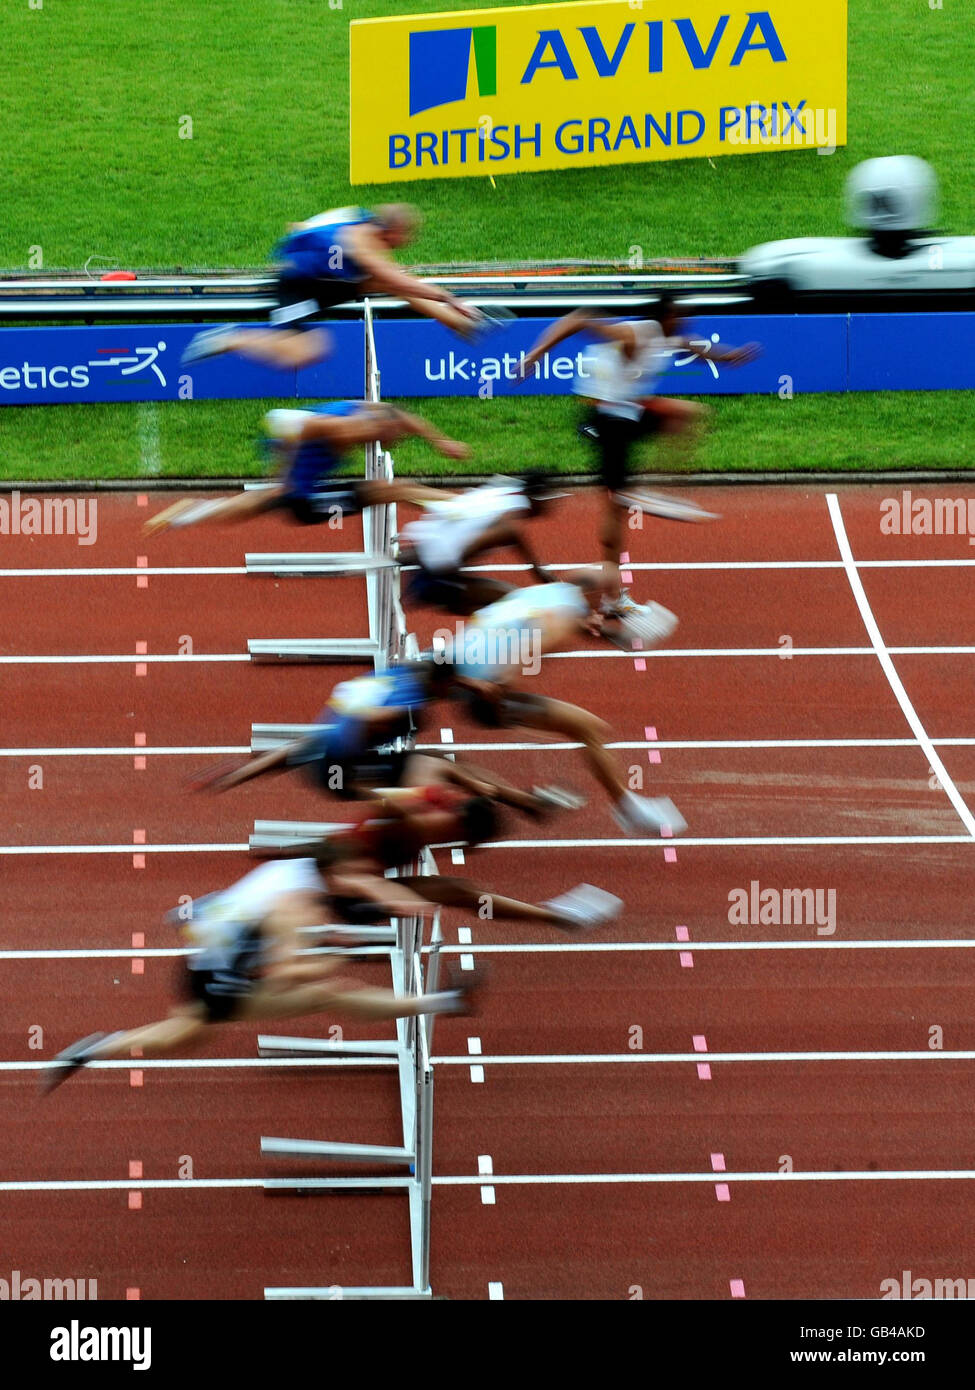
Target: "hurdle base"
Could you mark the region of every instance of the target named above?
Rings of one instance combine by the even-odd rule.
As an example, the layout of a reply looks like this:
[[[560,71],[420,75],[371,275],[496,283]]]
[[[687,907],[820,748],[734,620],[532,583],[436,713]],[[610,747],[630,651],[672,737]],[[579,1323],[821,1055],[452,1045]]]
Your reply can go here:
[[[384,663],[385,657],[378,641],[371,638],[316,639],[248,639],[248,654],[253,662],[274,661],[299,662],[313,662],[374,663],[378,670]]]
[[[272,1157],[289,1157],[313,1159],[327,1159],[395,1166],[415,1167],[416,1153],[402,1146],[359,1144],[353,1143],[264,1137],[261,1141],[261,1155]]]
[[[246,571],[251,574],[270,574],[282,577],[316,575],[353,576],[397,568],[396,560],[376,554],[360,553],[248,553],[245,557]]]
[[[432,1288],[419,1289],[414,1287],[391,1286],[387,1287],[347,1287],[336,1285],[329,1287],[291,1288],[283,1287],[264,1287],[264,1297],[266,1301],[302,1300],[321,1301],[393,1301],[416,1300],[433,1301]]]

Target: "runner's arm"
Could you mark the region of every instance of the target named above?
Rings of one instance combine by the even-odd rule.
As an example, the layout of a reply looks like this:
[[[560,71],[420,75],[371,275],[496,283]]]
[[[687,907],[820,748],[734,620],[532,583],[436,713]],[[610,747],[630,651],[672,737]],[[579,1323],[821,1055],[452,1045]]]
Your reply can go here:
[[[363,269],[389,293],[430,300],[450,305],[470,318],[470,312],[448,291],[418,279],[401,268],[393,261],[374,228],[368,222],[347,228],[344,234],[350,254]]]

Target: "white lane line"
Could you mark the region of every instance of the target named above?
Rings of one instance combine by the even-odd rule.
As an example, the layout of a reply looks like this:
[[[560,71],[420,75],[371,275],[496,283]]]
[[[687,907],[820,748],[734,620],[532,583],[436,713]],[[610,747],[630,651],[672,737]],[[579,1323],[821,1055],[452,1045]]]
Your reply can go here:
[[[115,654],[19,655],[0,656],[0,665],[87,664],[179,663],[184,664],[247,662],[253,660],[248,652],[240,653],[180,654]],[[701,659],[782,658],[783,647],[756,648],[668,648],[640,651],[638,656],[649,659]],[[789,657],[863,657],[878,654],[875,647],[838,646],[832,647],[789,648]],[[975,646],[953,646],[906,646],[884,648],[889,655],[924,656],[975,655]],[[634,653],[619,650],[597,649],[545,653],[542,661],[599,659],[633,660]]]
[[[693,942],[693,951],[734,952],[860,950],[956,950],[975,949],[975,938],[911,939],[810,940],[736,941]],[[478,944],[478,954],[537,954],[640,953],[681,952],[687,949],[687,942],[603,942],[582,941],[578,942]],[[181,958],[193,954],[196,948],[57,948],[0,950],[0,961],[57,959],[62,960],[84,959]],[[438,946],[440,954],[463,954],[471,943],[463,942],[455,945],[447,943]],[[423,947],[424,954],[429,954],[431,948]]]
[[[729,848],[755,847],[786,848],[812,846],[974,844],[975,840],[969,835],[934,834],[929,835],[714,837],[681,837],[679,844],[686,848],[701,847]],[[630,848],[645,847],[666,849],[670,843],[662,839],[627,838],[512,840],[484,843],[480,849],[527,849]],[[81,844],[0,846],[0,856],[132,854],[132,842],[125,844],[85,845]],[[140,854],[157,853],[181,854],[204,853],[249,853],[250,845],[246,843],[139,844]]]
[[[924,752],[932,769],[970,836],[975,837],[975,818],[952,780],[926,732],[891,661],[891,654],[903,649],[886,647],[866,596],[847,535],[837,495],[831,492],[826,499],[837,543],[851,588],[873,648],[906,720]]]
[[[256,1178],[194,1179],[140,1179],[12,1180],[0,1181],[0,1192],[80,1192],[132,1190],[157,1191],[224,1189],[259,1189],[265,1186],[264,1180]],[[975,1169],[803,1171],[794,1170],[762,1172],[752,1170],[726,1174],[727,1181],[736,1183],[889,1182],[975,1181]],[[512,1186],[607,1185],[667,1185],[713,1183],[715,1173],[679,1172],[648,1172],[638,1173],[535,1174],[492,1175],[492,1184]],[[481,1176],[459,1175],[436,1175],[431,1179],[434,1186],[479,1186],[482,1181]],[[501,1284],[491,1284],[488,1288],[500,1290]]]
[[[96,569],[64,568],[34,569],[0,569],[0,578],[120,577],[159,576],[205,576],[210,577],[227,575],[236,576],[245,575],[249,572],[242,566],[208,566],[204,567],[119,567]],[[138,539],[133,536],[133,543]]]
[[[862,1062],[975,1061],[975,1050],[925,1050],[846,1051],[720,1052],[659,1053],[637,1052],[585,1054],[521,1054],[477,1055],[477,1063],[482,1066],[670,1065],[698,1064],[705,1054],[709,1063],[732,1064]],[[390,1068],[396,1065],[394,1057],[349,1056],[304,1057],[139,1059],[140,1069],[192,1071],[279,1068]],[[36,1073],[50,1065],[49,1061],[19,1061],[0,1061],[0,1073]],[[131,1071],[132,1060],[115,1059],[89,1062],[85,1070]],[[471,1066],[470,1055],[435,1055],[431,1060],[435,1066]]]
[[[28,655],[0,656],[0,665],[61,665],[84,664],[156,664],[177,663],[181,664],[251,662],[251,656],[247,652],[224,654],[171,654],[153,655],[149,654],[61,655]]]
[[[658,740],[652,743],[645,740],[615,741],[605,745],[610,750],[637,751],[650,749],[682,751],[841,749],[866,749],[915,748],[920,745],[915,738],[836,738],[827,739]],[[417,743],[417,751],[442,751],[449,749],[462,752],[569,751],[581,749],[581,743],[532,740],[454,743]],[[129,746],[85,746],[78,747],[0,748],[0,757],[83,757],[132,756],[133,748]],[[241,745],[141,747],[140,752],[147,756],[207,756],[247,754],[253,751],[250,744]],[[975,747],[975,737],[932,737],[931,742],[937,747]]]
[[[187,1059],[138,1059],[138,1067],[143,1070],[197,1070],[254,1069],[289,1067],[301,1069],[310,1068],[342,1068],[346,1067],[387,1068],[397,1065],[394,1057],[384,1056],[376,1057],[358,1055],[350,1057],[341,1056]],[[41,1071],[51,1063],[42,1061],[22,1062],[0,1061],[0,1072],[9,1073]],[[86,1064],[86,1070],[117,1070],[127,1072],[133,1068],[133,1059],[93,1061]]]
[[[937,1181],[975,1181],[975,1170],[959,1169],[947,1170],[927,1169],[923,1170],[888,1170],[804,1171],[800,1170],[763,1172],[751,1170],[738,1173],[721,1173],[726,1182],[773,1183],[783,1181],[790,1182]],[[707,1173],[680,1172],[492,1175],[493,1185],[528,1185],[677,1184],[714,1182],[714,1171]],[[480,1178],[467,1175],[440,1175],[433,1178],[434,1186],[472,1186],[480,1183]]]
[[[129,747],[34,748],[30,749],[0,748],[0,757],[22,758],[27,757],[85,757],[132,756],[135,750],[134,746]],[[138,751],[141,756],[189,756],[200,757],[251,753],[250,745],[227,745],[221,746],[187,747],[173,746],[151,747],[139,746]]]
[[[833,1051],[733,1052],[645,1053],[635,1052],[596,1054],[518,1054],[482,1056],[478,1059],[482,1066],[515,1065],[614,1065],[638,1063],[660,1065],[699,1063],[706,1054],[708,1063],[817,1063],[824,1062],[927,1061],[932,1059],[962,1061],[975,1061],[975,1050],[949,1052],[925,1049],[914,1051]],[[435,1065],[468,1065],[467,1057],[445,1055],[433,1058]]]
[[[0,855],[16,856],[38,854],[46,855],[69,854],[112,854],[123,853],[131,855],[133,851],[133,843],[124,845],[0,846]],[[240,843],[139,845],[139,853],[171,853],[175,854],[198,853],[249,853],[249,843]]]
[[[156,567],[146,570],[123,567],[12,568],[0,570],[0,578],[125,577],[146,573],[161,576],[188,576],[247,575],[251,573],[245,566],[202,566]],[[843,562],[834,560],[783,560],[775,561],[651,562],[630,562],[626,568],[642,572],[842,570]],[[883,569],[966,568],[975,567],[975,558],[944,558],[940,559],[906,559],[864,560],[859,562],[860,568]],[[509,573],[526,572],[530,567],[526,564],[464,566],[465,573]],[[589,562],[580,561],[549,564],[545,568],[555,571],[569,571],[583,567]],[[403,566],[404,571],[414,571],[416,566]]]
[[[788,749],[915,748],[919,742],[912,738],[831,739],[698,740],[618,741],[607,743],[607,749],[630,751],[650,749],[688,751]],[[417,751],[443,750],[472,751],[546,751],[579,750],[583,744],[571,742],[512,741],[451,743],[417,743]],[[0,748],[0,757],[77,757],[132,756],[132,746],[82,747]],[[140,747],[140,753],[147,756],[209,756],[251,753],[250,744],[214,746],[168,746]],[[935,746],[975,746],[975,737],[933,738]]]

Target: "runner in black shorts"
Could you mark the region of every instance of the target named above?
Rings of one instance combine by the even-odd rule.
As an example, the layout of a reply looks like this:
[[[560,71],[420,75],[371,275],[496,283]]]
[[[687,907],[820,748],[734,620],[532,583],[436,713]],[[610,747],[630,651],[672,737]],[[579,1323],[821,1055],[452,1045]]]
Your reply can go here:
[[[659,434],[689,434],[700,429],[707,410],[696,402],[658,396],[657,384],[675,352],[684,351],[707,360],[734,366],[749,362],[759,353],[756,343],[735,349],[685,336],[677,302],[664,296],[657,309],[657,316],[621,321],[599,319],[580,309],[550,325],[523,360],[518,374],[523,381],[552,347],[579,332],[602,341],[585,359],[588,371],[578,376],[573,390],[591,403],[579,432],[597,446],[600,481],[607,494],[600,535],[605,589],[617,610],[625,610],[632,601],[620,591],[618,566],[625,513],[630,507],[672,519],[696,521],[712,518],[694,503],[631,490],[629,482],[630,458],[634,444]]]
[[[376,440],[386,447],[408,437],[421,438],[445,457],[456,460],[469,457],[469,447],[440,433],[428,421],[384,404],[340,400],[303,409],[276,409],[268,412],[264,422],[265,435],[279,470],[275,484],[215,500],[181,499],[154,516],[143,526],[147,536],[171,528],[214,522],[240,522],[276,509],[286,509],[300,524],[323,524],[375,505],[402,502],[421,503],[450,495],[444,491],[403,480],[336,479],[333,475],[350,449]]]
[[[326,1011],[359,1020],[384,1020],[436,1012],[469,1013],[472,981],[459,980],[458,987],[427,995],[401,996],[392,990],[367,987],[338,975],[343,956],[303,958],[302,928],[320,927],[328,899],[327,866],[336,856],[323,851],[320,865],[316,858],[281,860],[262,865],[224,893],[213,894],[197,903],[189,927],[198,947],[180,966],[179,999],[165,1019],[128,1031],[90,1035],[60,1053],[42,1075],[42,1088],[49,1092],[91,1061],[132,1056],[133,1048],[148,1056],[193,1050],[205,1042],[212,1024],[298,1017]],[[387,914],[432,910],[432,904],[385,878],[366,886],[375,898],[381,896]]]
[[[293,226],[273,250],[279,269],[276,284],[277,306],[270,316],[270,328],[221,327],[198,334],[188,346],[182,361],[191,362],[230,351],[286,370],[310,366],[327,355],[331,344],[323,329],[310,329],[308,323],[330,307],[366,296],[394,296],[407,302],[413,309],[470,339],[492,326],[494,321],[446,291],[412,276],[392,261],[390,253],[412,240],[421,222],[417,210],[408,204],[388,204],[371,211],[358,207],[334,209]]]

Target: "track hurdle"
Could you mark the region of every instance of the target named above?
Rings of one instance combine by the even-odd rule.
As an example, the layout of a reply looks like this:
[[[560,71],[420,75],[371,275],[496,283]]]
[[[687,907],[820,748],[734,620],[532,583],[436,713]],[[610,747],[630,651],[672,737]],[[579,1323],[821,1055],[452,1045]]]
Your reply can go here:
[[[432,1298],[429,1274],[432,1175],[433,1091],[432,1047],[434,1015],[396,1020],[396,1039],[355,1040],[315,1039],[262,1035],[257,1039],[260,1056],[323,1058],[336,1055],[396,1071],[400,1104],[400,1142],[378,1145],[316,1138],[262,1137],[261,1150],[263,1157],[348,1165],[363,1164],[380,1171],[380,1176],[327,1175],[265,1178],[264,1187],[267,1192],[400,1192],[409,1202],[411,1283],[340,1288],[334,1281],[311,1287],[266,1287],[266,1300],[391,1300]],[[395,506],[371,507],[363,516],[370,642],[374,644],[376,669],[417,653],[416,640],[408,634],[400,600],[398,571],[392,559],[392,540],[396,530]],[[374,928],[367,951],[388,958],[393,989],[405,996],[438,990],[442,936],[439,910],[433,918],[428,946],[424,941],[424,917],[393,919],[387,927]],[[249,841],[254,849],[286,848],[328,833],[335,823],[256,821]],[[380,385],[370,306],[366,305],[366,399],[378,400]],[[302,737],[304,726],[277,725],[252,728],[252,747],[271,747],[290,737]],[[366,477],[393,478],[393,460],[377,443],[366,447]],[[427,848],[408,872],[434,875],[437,870],[433,854]],[[327,572],[295,567],[294,573]]]
[[[267,1287],[266,1300],[333,1300],[337,1297],[359,1300],[428,1299],[432,1297],[429,1277],[434,1073],[431,1061],[434,1015],[397,1020],[395,1040],[344,1040],[259,1036],[259,1055],[279,1057],[322,1057],[332,1055],[368,1060],[371,1067],[384,1061],[396,1069],[400,1096],[401,1142],[381,1145],[298,1138],[262,1137],[260,1150],[265,1157],[359,1164],[387,1171],[367,1178],[348,1175],[265,1178],[265,1192],[401,1192],[409,1203],[411,1284],[341,1287],[332,1282],[310,1287]],[[394,989],[404,995],[437,991],[442,935],[438,913],[434,918],[428,950],[424,948],[423,918],[394,919],[396,942],[388,951]],[[433,856],[426,850],[412,872],[436,873]]]
[[[256,662],[338,662],[371,664],[378,673],[397,655],[392,619],[398,585],[395,580],[396,565],[391,550],[396,523],[395,506],[367,507],[362,514],[363,552],[301,554],[247,553],[245,562],[248,573],[280,576],[363,575],[367,588],[368,635],[349,639],[308,637],[296,639],[252,639],[247,642],[249,657]],[[364,399],[373,403],[381,400],[371,302],[364,301],[365,346],[364,363]],[[365,448],[365,476],[367,480],[392,479],[392,460],[375,441]]]

